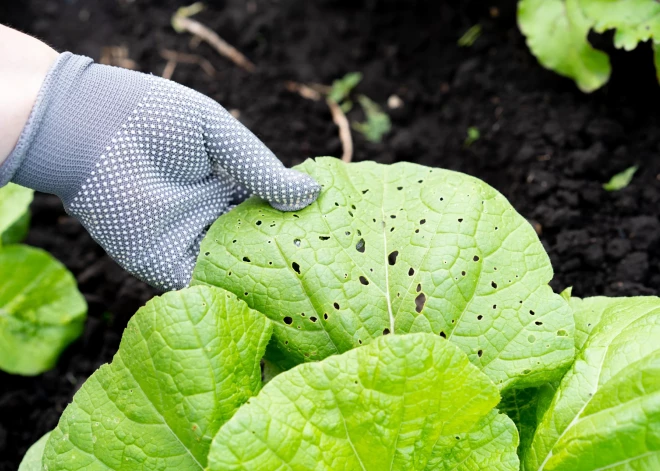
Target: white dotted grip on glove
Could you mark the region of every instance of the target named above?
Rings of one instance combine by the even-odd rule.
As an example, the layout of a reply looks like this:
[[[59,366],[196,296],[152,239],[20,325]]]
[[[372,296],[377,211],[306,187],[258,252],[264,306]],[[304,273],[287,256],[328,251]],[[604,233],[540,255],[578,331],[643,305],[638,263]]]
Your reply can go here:
[[[60,196],[68,212],[77,218],[111,257],[136,276],[163,290],[178,289],[188,284],[201,241],[210,225],[233,205],[254,194],[269,201],[273,207],[283,210],[299,210],[314,201],[321,188],[307,175],[285,168],[265,145],[215,101],[186,87],[158,77],[94,63],[88,58],[64,52],[49,72],[29,121],[16,147],[0,170],[0,186],[10,179],[16,183]]]

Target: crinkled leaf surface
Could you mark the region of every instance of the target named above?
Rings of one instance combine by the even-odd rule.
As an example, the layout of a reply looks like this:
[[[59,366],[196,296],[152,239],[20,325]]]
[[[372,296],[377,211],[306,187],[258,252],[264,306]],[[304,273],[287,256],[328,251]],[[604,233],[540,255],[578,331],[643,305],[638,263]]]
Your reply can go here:
[[[567,302],[546,285],[554,275],[547,255],[533,228],[515,211],[503,196],[480,180],[459,173],[404,163],[389,166],[366,162],[347,165],[336,159],[320,158],[297,167],[324,185],[317,202],[296,213],[283,213],[254,198],[223,216],[213,225],[203,243],[193,282],[219,286],[233,292],[275,321],[275,347],[268,356],[281,364],[321,359],[367,343],[387,333],[430,332],[454,341],[499,387],[536,385],[558,378],[574,359],[573,318]]]
[[[586,334],[586,339],[580,338],[581,349],[573,366],[562,380],[548,409],[537,427],[531,446],[524,453],[524,470],[586,471],[606,469],[611,470],[643,470],[660,469],[660,298],[651,297],[616,299],[600,298],[585,299],[582,303],[575,303],[578,331]]]
[[[49,471],[66,470],[118,470],[153,469],[200,470],[205,468],[209,446],[220,425],[228,419],[240,405],[259,390],[261,385],[260,361],[271,333],[270,322],[262,315],[249,309],[246,304],[230,293],[210,287],[197,287],[169,293],[151,301],[133,317],[124,333],[119,350],[111,364],[103,366],[85,382],[63,414],[46,447],[44,462]]]
[[[0,369],[11,373],[25,375],[36,375],[53,367],[62,351],[82,333],[87,307],[85,300],[78,290],[75,279],[67,269],[45,251],[21,245],[13,245],[0,248]]]
[[[43,436],[29,448],[19,466],[18,471],[43,471],[42,460],[43,455],[46,443],[50,435],[50,431]]]
[[[298,366],[275,377],[222,427],[215,438],[209,456],[210,471],[251,470],[400,470],[427,469],[427,462],[439,440],[444,437],[455,437],[466,433],[498,403],[499,396],[496,386],[468,360],[465,354],[453,344],[431,334],[382,337],[366,346],[316,362]],[[515,433],[515,428],[511,422],[506,433]],[[511,453],[515,448],[512,439],[508,447]],[[487,436],[493,431],[479,430]]]
[[[573,79],[582,91],[589,92],[596,90],[607,82],[611,72],[610,61],[606,54],[593,48],[587,40],[587,36],[595,21],[584,14],[581,4],[584,0],[520,0],[518,7],[518,23],[521,30],[526,37],[527,43],[532,52],[543,66],[569,78]],[[599,0],[595,3],[608,4],[630,2],[605,1]]]
[[[29,206],[32,201],[34,191],[9,182],[6,186],[0,188],[0,245],[6,245],[19,242],[23,239],[26,234],[30,219]]]
[[[592,21],[594,30],[601,33],[611,29],[615,29],[614,41],[615,47],[630,50],[634,49],[638,43],[654,38],[660,39],[660,3],[655,0],[579,0],[579,5],[584,15]]]
[[[510,418],[494,409],[487,416],[483,418],[467,433],[454,436],[444,436],[439,439],[435,447],[426,469],[440,471],[479,471],[483,470],[496,471],[518,471],[520,463],[516,451],[518,444],[518,433],[514,424]]]

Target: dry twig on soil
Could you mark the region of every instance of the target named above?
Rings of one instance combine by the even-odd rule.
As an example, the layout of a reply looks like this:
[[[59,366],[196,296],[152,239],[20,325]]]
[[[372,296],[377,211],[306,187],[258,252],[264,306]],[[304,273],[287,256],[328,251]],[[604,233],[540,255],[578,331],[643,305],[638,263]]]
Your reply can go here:
[[[206,26],[195,20],[188,17],[204,9],[201,4],[194,4],[187,7],[180,8],[173,16],[171,21],[173,29],[180,33],[186,31],[203,40],[210,44],[221,55],[231,60],[240,67],[249,72],[255,72],[256,66],[239,51]]]
[[[216,70],[208,60],[198,55],[184,53],[167,49],[160,49],[160,56],[168,61],[163,71],[162,76],[163,78],[170,79],[178,63],[193,64],[199,65],[205,73],[211,77],[215,77]]]
[[[137,66],[136,62],[129,58],[129,51],[127,47],[122,45],[123,46],[104,46],[101,51],[100,63],[102,64],[116,66],[128,69],[135,70]]]

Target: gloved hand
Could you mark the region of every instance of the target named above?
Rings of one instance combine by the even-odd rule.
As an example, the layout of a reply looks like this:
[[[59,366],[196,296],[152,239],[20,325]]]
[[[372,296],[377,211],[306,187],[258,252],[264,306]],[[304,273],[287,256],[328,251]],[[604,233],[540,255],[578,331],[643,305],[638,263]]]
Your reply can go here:
[[[77,218],[106,252],[128,271],[154,286],[167,291],[188,285],[201,241],[209,225],[230,208],[252,193],[265,199],[275,208],[290,211],[301,209],[315,200],[321,188],[311,177],[285,167],[255,136],[212,99],[176,83],[154,76],[94,63],[90,58],[65,53],[60,55],[45,79],[29,119],[15,148],[0,169],[0,187],[9,181],[61,197],[67,212]]]

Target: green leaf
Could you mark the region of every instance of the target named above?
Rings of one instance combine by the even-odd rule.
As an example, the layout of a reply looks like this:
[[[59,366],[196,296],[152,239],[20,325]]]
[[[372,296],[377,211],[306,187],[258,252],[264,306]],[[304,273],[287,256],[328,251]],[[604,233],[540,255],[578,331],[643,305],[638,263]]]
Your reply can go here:
[[[87,308],[85,300],[78,291],[74,277],[64,266],[43,250],[20,245],[12,245],[0,249],[0,369],[14,374],[29,375],[39,374],[53,367],[62,351],[82,333]]]
[[[628,51],[632,50],[641,42],[654,38],[660,39],[660,3],[654,0],[579,0],[579,5],[585,16],[593,20],[593,27],[596,32],[602,33],[611,29],[615,29],[614,41],[615,47],[624,49]]]
[[[352,72],[345,75],[343,78],[335,80],[332,85],[328,98],[339,104],[343,101],[348,98],[353,89],[357,86],[362,79],[363,75],[359,72]]]
[[[49,471],[158,469],[201,470],[205,468],[211,440],[219,428],[243,402],[258,392],[261,386],[260,361],[271,333],[270,322],[225,291],[207,287],[197,287],[166,294],[147,303],[130,321],[112,363],[103,366],[85,382],[63,414],[46,447],[44,463]]]
[[[630,183],[634,175],[638,169],[638,166],[632,166],[621,172],[613,176],[608,183],[603,184],[603,188],[607,191],[617,191],[626,188]]]
[[[0,188],[0,245],[6,245],[20,242],[25,236],[29,227],[30,217],[29,206],[33,199],[34,191],[9,182],[9,184]]]
[[[578,330],[587,334],[573,367],[567,372],[537,428],[531,444],[524,454],[525,470],[542,471],[614,469],[646,470],[657,469],[660,463],[660,349],[660,299],[653,297],[611,299],[605,298],[586,299],[581,303],[573,302]]]
[[[354,122],[352,125],[354,129],[364,135],[366,139],[372,142],[378,143],[382,141],[382,137],[391,130],[391,122],[389,116],[382,110],[380,106],[364,95],[359,95],[358,100],[366,115],[367,121],[363,123]]]
[[[607,82],[611,72],[610,61],[606,54],[593,48],[587,40],[588,32],[594,24],[594,20],[586,16],[580,7],[583,0],[520,0],[518,7],[518,21],[520,29],[526,37],[528,46],[543,66],[565,76],[573,79],[582,91],[591,92],[599,88]],[[613,0],[605,1],[599,0],[599,3],[613,4]]]
[[[479,129],[475,127],[469,127],[467,130],[467,134],[466,138],[464,142],[464,147],[467,147],[466,148],[470,146],[475,142],[480,139],[481,135]]]
[[[51,432],[48,432],[43,436],[29,448],[19,466],[18,471],[43,471],[42,460],[44,451],[46,444]]]
[[[304,361],[317,360],[352,349],[389,333],[427,332],[445,337],[459,345],[469,358],[502,388],[534,386],[559,378],[574,358],[574,322],[567,302],[547,285],[553,275],[550,261],[532,226],[495,190],[476,178],[450,171],[405,163],[389,166],[368,162],[347,165],[332,157],[307,161],[297,169],[312,175],[324,188],[317,202],[301,211],[285,214],[254,197],[218,219],[203,242],[192,282],[220,286],[239,295],[252,307],[275,321],[274,348],[269,349],[269,358],[285,368]]]
[[[275,377],[222,427],[214,439],[209,456],[210,471],[251,470],[307,469],[328,470],[426,470],[427,462],[432,453],[436,454],[436,442],[466,434],[483,417],[490,412],[499,400],[497,389],[487,377],[478,371],[457,347],[434,335],[383,336],[369,345],[319,362],[304,364]],[[490,438],[488,430],[480,430],[486,443]],[[516,434],[512,422],[505,432]]]
[[[481,470],[498,471],[518,471],[520,463],[516,451],[518,444],[518,433],[515,425],[510,418],[503,414],[499,414],[497,410],[493,410],[476,424],[471,431],[461,436],[443,436],[436,444],[433,454],[426,469],[438,471],[477,471]]]

